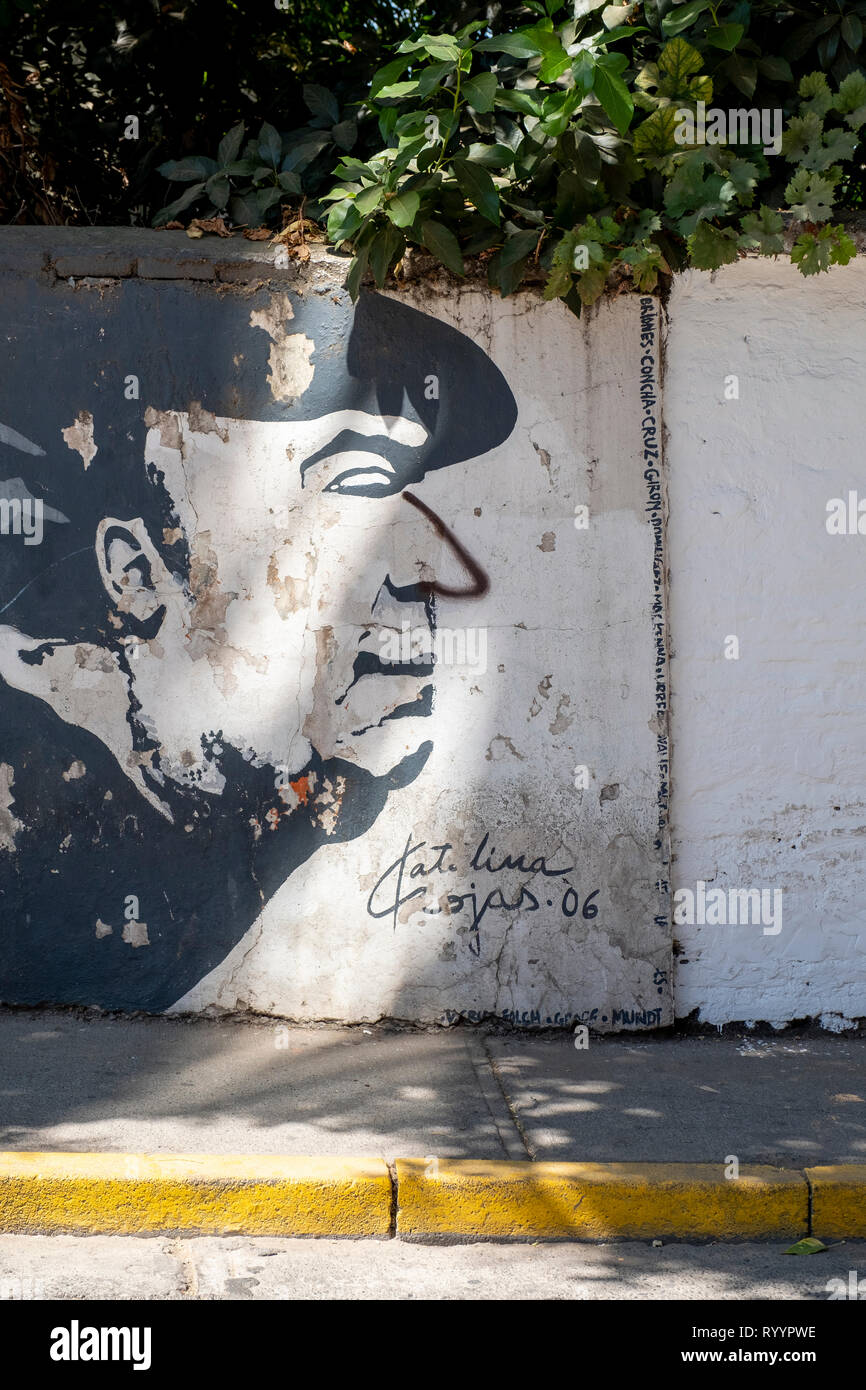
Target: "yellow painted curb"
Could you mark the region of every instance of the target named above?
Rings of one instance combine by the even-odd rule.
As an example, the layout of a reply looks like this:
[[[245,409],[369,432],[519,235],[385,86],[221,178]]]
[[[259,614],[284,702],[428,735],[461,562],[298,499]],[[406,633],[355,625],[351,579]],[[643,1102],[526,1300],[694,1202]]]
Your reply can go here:
[[[126,1234],[184,1231],[212,1234],[351,1236],[388,1236],[390,1226],[391,1184],[386,1163],[376,1158],[265,1156],[95,1154],[91,1153],[6,1153],[0,1154],[0,1230],[4,1232],[75,1232]]]
[[[723,1164],[672,1164],[532,1162],[409,1159],[397,1161],[397,1234],[406,1237],[450,1236],[597,1239],[670,1237],[727,1239],[798,1238],[808,1232],[808,1186],[802,1173],[765,1166],[743,1166],[737,1179],[725,1179]]]
[[[821,1166],[806,1168],[805,1173],[812,1190],[812,1212],[811,1231],[818,1237],[854,1238],[866,1236],[866,1165],[848,1165]]]

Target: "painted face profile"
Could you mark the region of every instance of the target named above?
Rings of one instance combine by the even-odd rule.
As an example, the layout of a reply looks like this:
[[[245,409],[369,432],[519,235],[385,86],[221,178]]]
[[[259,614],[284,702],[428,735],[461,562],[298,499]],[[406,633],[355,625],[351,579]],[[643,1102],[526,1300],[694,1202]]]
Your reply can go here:
[[[320,843],[359,835],[374,822],[390,790],[414,780],[429,755],[438,602],[484,592],[483,558],[474,557],[423,498],[423,477],[488,453],[510,435],[517,417],[513,394],[487,354],[461,332],[395,299],[365,294],[353,312],[346,304],[267,301],[228,346],[214,336],[212,352],[182,336],[165,361],[141,371],[137,406],[109,399],[110,371],[97,361],[75,375],[79,398],[64,397],[40,421],[4,403],[0,447],[6,491],[43,502],[44,540],[7,560],[0,589],[0,674],[13,700],[7,802],[15,805],[12,846],[19,855],[41,830],[44,855],[60,854],[63,811],[22,786],[27,744],[46,728],[63,766],[59,798],[82,776],[101,785],[96,840],[71,834],[61,874],[74,862],[95,888],[80,905],[71,936],[93,952],[94,918],[107,922],[94,843],[122,840],[125,854],[149,857],[157,844],[176,841],[186,862],[204,865],[221,851],[233,883],[256,884],[234,921],[224,905],[211,910],[209,934],[186,928],[182,962],[171,977],[152,948],[163,937],[177,951],[177,931],[148,919],[147,951],[134,951],[139,981],[101,982],[87,1002],[133,998],[137,1007],[165,1007],[223,957],[270,894]],[[195,890],[213,896],[196,873],[185,888],[165,889],[171,923],[190,918]],[[134,324],[120,311],[104,351],[108,362]],[[41,971],[40,997],[62,998],[54,965]],[[415,645],[395,659],[393,636],[409,629]],[[114,947],[97,937],[104,963]]]

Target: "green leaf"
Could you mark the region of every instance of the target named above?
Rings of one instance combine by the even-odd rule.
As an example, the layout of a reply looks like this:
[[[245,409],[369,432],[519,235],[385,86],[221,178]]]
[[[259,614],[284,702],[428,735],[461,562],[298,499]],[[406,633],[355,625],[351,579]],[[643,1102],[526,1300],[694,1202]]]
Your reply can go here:
[[[581,88],[574,86],[566,92],[554,92],[543,101],[543,117],[541,128],[545,134],[557,137],[567,129],[572,115],[582,99]]]
[[[847,234],[841,224],[828,228],[834,234],[834,247],[831,257],[834,264],[847,264],[857,256],[857,247],[853,240]],[[819,238],[827,229],[822,228],[818,234]]]
[[[216,209],[221,210],[227,206],[230,193],[230,185],[228,176],[220,172],[207,179],[206,190],[208,196]]]
[[[735,198],[746,206],[752,202],[754,195],[753,191],[757,184],[759,176],[759,171],[756,165],[749,161],[737,158],[733,160],[727,172],[727,178],[719,192],[719,197],[727,203]]]
[[[676,136],[678,123],[675,109],[672,105],[661,108],[648,117],[635,129],[633,147],[635,154],[641,157],[663,157],[679,148]]]
[[[817,71],[803,77],[799,83],[798,92],[801,98],[800,108],[804,112],[813,112],[819,117],[825,116],[833,106],[833,97],[826,78],[822,72]]]
[[[478,112],[485,113],[493,110],[495,97],[498,85],[496,76],[488,71],[462,82],[461,94],[472,108]]]
[[[159,166],[158,172],[171,181],[196,181],[204,179],[216,172],[218,166],[214,160],[203,156],[189,156],[179,161],[169,161]]]
[[[414,221],[420,208],[420,197],[418,193],[410,190],[398,194],[386,204],[386,212],[391,221],[398,227],[409,227]]]
[[[332,243],[337,244],[352,237],[361,225],[362,218],[353,201],[348,199],[333,205],[329,213],[327,223],[328,238]]]
[[[858,130],[866,121],[866,76],[860,71],[850,73],[841,83],[835,105],[837,111],[845,116],[846,122],[852,130]]]
[[[420,83],[418,79],[394,82],[380,89],[378,96],[378,100],[402,99],[410,95],[416,94],[420,95]]]
[[[606,68],[597,64],[595,72],[594,92],[606,113],[620,134],[624,135],[628,129],[634,113],[634,104],[632,96],[622,79]]]
[[[599,150],[594,140],[584,131],[573,129],[568,132],[560,143],[561,156],[562,162],[571,166],[585,186],[590,188],[596,185],[601,171],[601,160]]]
[[[792,249],[791,259],[806,276],[830,270],[831,264],[847,264],[856,254],[856,247],[841,226],[825,225],[816,233],[804,232],[798,237]]]
[[[633,223],[629,224],[634,243],[643,241],[654,232],[661,229],[661,219],[651,208],[643,208]]]
[[[739,245],[745,249],[757,249],[761,255],[776,255],[784,251],[783,228],[783,220],[780,214],[763,203],[759,212],[749,212],[742,219],[742,232],[739,239]]]
[[[452,168],[458,184],[466,199],[489,221],[498,224],[500,215],[498,192],[491,176],[484,167],[463,159],[453,159]]]
[[[495,100],[497,106],[535,116],[540,117],[542,113],[542,104],[538,98],[533,96],[528,92],[502,88],[498,88]]]
[[[572,60],[557,38],[554,44],[546,49],[538,74],[540,82],[547,83],[555,83],[571,66]]]
[[[543,292],[543,298],[548,301],[563,297],[570,292],[574,282],[573,266],[575,249],[578,241],[578,235],[576,229],[565,233],[555,247],[552,258],[550,271]]]
[[[299,196],[303,192],[300,176],[294,172],[288,171],[286,172],[281,172],[278,177],[278,182],[281,188],[286,192],[293,195]]]
[[[644,26],[623,24],[615,26],[610,29],[598,40],[606,46],[623,38],[630,38],[640,34],[651,32]],[[621,7],[625,9],[629,7]]]
[[[400,231],[389,222],[385,224],[376,234],[370,244],[369,251],[369,263],[378,289],[383,287],[389,269],[402,253],[405,247],[405,240]]]
[[[355,181],[362,177],[375,182],[379,177],[370,164],[354,157],[343,156],[337,168],[333,171],[334,177]],[[288,166],[288,155],[283,164],[285,170]]]
[[[506,145],[500,144],[494,144],[472,143],[466,151],[466,157],[473,162],[491,168],[500,168],[509,167],[514,161],[514,151]]]
[[[205,190],[205,183],[201,182],[190,187],[177,199],[162,209],[155,215],[152,225],[156,227],[174,219],[178,213],[190,206]]]
[[[722,215],[728,211],[727,202],[720,194],[725,182],[724,176],[711,166],[707,172],[708,157],[703,150],[697,150],[684,156],[677,166],[673,176],[665,188],[664,201],[669,216],[677,220],[678,230],[685,236],[691,235],[701,220]]]
[[[262,214],[275,204],[279,202],[282,196],[282,190],[278,187],[271,187],[267,189],[261,189],[256,192],[255,197],[260,214]]]
[[[669,12],[662,21],[662,29],[665,36],[670,38],[680,33],[691,26],[696,18],[704,11],[710,7],[710,0],[691,0],[691,3],[678,7]]]
[[[596,60],[592,53],[585,49],[576,54],[572,69],[575,85],[585,94],[592,90],[595,78]]]
[[[676,38],[664,46],[658,60],[658,68],[664,79],[663,88],[665,94],[674,96],[688,90],[688,79],[700,71],[703,61],[699,52],[682,38]]]
[[[737,234],[733,229],[721,229],[706,221],[700,221],[687,243],[692,263],[696,268],[713,270],[738,259]]]
[[[601,265],[593,265],[579,276],[576,281],[577,290],[582,303],[587,306],[595,302],[603,293],[610,267],[608,262]]]
[[[857,135],[834,128],[824,134],[820,161],[806,166],[823,170],[836,163],[852,158],[858,146],[859,142]]]
[[[720,71],[729,78],[738,89],[751,99],[754,94],[757,81],[757,66],[753,58],[745,56],[736,52],[724,62]]]
[[[524,30],[509,34],[497,35],[482,40],[474,45],[475,51],[503,52],[513,57],[520,58],[527,58],[536,56],[542,52],[542,48],[535,38],[531,38]]]
[[[347,119],[331,127],[331,136],[334,142],[340,149],[348,151],[355,145],[358,133],[356,120],[352,119]]]
[[[818,1239],[814,1237],[808,1236],[798,1241],[787,1249],[784,1253],[788,1255],[809,1255],[823,1252],[829,1248]]]
[[[422,240],[427,249],[450,270],[461,277],[466,273],[462,255],[456,238],[451,230],[439,221],[429,220],[423,223],[421,229]]]
[[[452,61],[429,64],[421,73],[418,79],[418,95],[426,99],[442,81],[446,77],[455,71],[456,64]]]
[[[744,25],[727,23],[721,25],[707,28],[706,39],[712,45],[723,50],[732,51],[740,41],[745,31]]]
[[[308,83],[303,86],[302,93],[305,104],[315,117],[326,117],[331,125],[339,121],[339,104],[333,93],[325,87],[318,84]]]
[[[457,62],[461,56],[461,50],[457,43],[452,35],[423,35],[420,39],[421,46],[434,58],[438,61],[452,61]]]
[[[383,88],[389,86],[399,78],[413,60],[410,54],[393,60],[376,71],[371,81],[370,94],[371,99],[375,99]]]
[[[382,202],[385,190],[382,184],[374,184],[363,189],[355,198],[354,205],[358,213],[365,216],[379,207]]]
[[[350,266],[346,280],[346,287],[353,303],[357,301],[360,291],[361,283],[367,270],[369,255],[369,246],[364,246],[356,251]]]
[[[233,222],[237,225],[245,224],[254,227],[261,225],[262,219],[256,193],[249,191],[245,193],[232,196],[229,203],[229,211]]]
[[[518,231],[508,237],[500,252],[500,262],[504,269],[512,266],[532,252],[538,243],[540,234],[534,230]]]
[[[236,161],[245,135],[245,125],[242,120],[229,130],[223,137],[218,146],[217,164],[222,169]]]
[[[854,14],[847,14],[842,18],[840,29],[842,39],[854,53],[858,52],[863,41],[863,25],[860,19]]]
[[[597,67],[602,67],[618,76],[622,76],[630,64],[626,55],[620,52],[612,53],[603,50],[596,54],[595,61]]]
[[[835,182],[825,177],[821,173],[800,169],[788,184],[784,193],[792,213],[798,220],[812,222],[823,222],[828,220],[831,214],[835,196]]]
[[[493,255],[488,262],[488,282],[491,288],[498,289],[503,298],[511,294],[519,287],[526,269],[527,257],[523,257],[506,264],[500,251]]]
[[[299,136],[291,140],[289,148],[280,166],[283,171],[294,170],[301,171],[311,164],[318,154],[331,143],[330,132],[319,130],[312,131],[305,131]]]
[[[266,121],[262,126],[257,137],[257,146],[260,158],[274,169],[280,167],[282,141],[278,131]]]
[[[769,56],[758,59],[757,66],[760,73],[771,81],[789,84],[793,84],[793,74],[789,63],[785,58],[774,56]]]
[[[327,191],[318,195],[317,201],[321,203],[344,201],[349,198],[353,198],[361,190],[361,185],[357,183],[340,183]]]
[[[621,254],[622,261],[631,266],[633,278],[636,288],[642,292],[649,293],[657,287],[659,272],[670,274],[669,264],[655,243],[627,247]]]
[[[812,112],[802,117],[792,117],[788,122],[782,138],[782,150],[786,158],[791,162],[800,162],[810,158],[822,150],[822,140],[823,122],[817,113]]]

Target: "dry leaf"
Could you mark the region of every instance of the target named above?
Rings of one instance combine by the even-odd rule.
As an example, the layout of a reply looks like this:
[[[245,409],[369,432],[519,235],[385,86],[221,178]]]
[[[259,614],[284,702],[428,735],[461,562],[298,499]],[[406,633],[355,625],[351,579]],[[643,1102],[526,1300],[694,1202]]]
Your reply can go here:
[[[186,233],[190,236],[192,228],[199,229],[200,233],[212,233],[222,237],[230,237],[232,234],[227,228],[222,217],[214,217],[216,218],[204,219],[195,218],[191,221]]]
[[[203,237],[204,233],[201,228],[192,223],[186,230],[186,233],[189,238],[195,239],[199,239]]]
[[[257,228],[246,228],[243,233],[244,238],[254,241],[261,241],[270,239],[271,235],[271,230],[266,227],[262,226]]]
[[[182,222],[174,220],[175,221],[169,221],[160,228],[162,230],[184,230],[184,225]]]

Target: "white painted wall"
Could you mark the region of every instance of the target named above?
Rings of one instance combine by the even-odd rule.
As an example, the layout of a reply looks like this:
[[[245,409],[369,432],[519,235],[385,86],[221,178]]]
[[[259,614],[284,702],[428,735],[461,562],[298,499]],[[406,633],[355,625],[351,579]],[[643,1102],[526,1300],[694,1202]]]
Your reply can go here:
[[[563,306],[526,295],[500,302],[479,288],[438,293],[427,287],[415,306],[444,318],[485,348],[506,377],[520,407],[516,428],[505,444],[481,459],[431,475],[413,491],[439,514],[490,573],[491,589],[482,601],[439,601],[439,627],[484,629],[487,669],[440,665],[434,714],[421,731],[435,748],[418,781],[392,795],[374,826],[360,839],[324,847],[285,883],[229,958],[175,1006],[180,1010],[247,1007],[299,1019],[369,1020],[382,1016],[431,1021],[493,1013],[543,1025],[584,1018],[601,1031],[658,1026],[670,1022],[670,937],[661,877],[666,843],[656,845],[659,779],[652,616],[653,548],[642,459],[639,301],[622,297],[580,324]],[[366,904],[375,884],[403,851],[408,838],[422,849],[408,860],[407,872],[423,861],[430,871],[409,883],[426,891],[393,916],[371,917]],[[546,878],[538,872],[472,870],[471,857],[486,831],[497,862],[507,854],[574,868],[567,878]],[[469,905],[456,912],[434,910],[446,892],[492,898],[480,927],[480,950],[473,952]],[[576,891],[579,908],[570,918],[561,908],[567,885]],[[575,505],[590,506],[589,530],[575,529]],[[395,496],[387,523],[399,527],[407,509]],[[585,899],[596,888],[597,917],[583,917]],[[589,788],[575,789],[577,765],[589,768]],[[431,868],[444,842],[450,844],[443,873]],[[538,900],[509,912],[524,887]],[[405,737],[400,723],[389,726],[391,740]]]
[[[669,538],[673,735],[673,887],[778,888],[783,894],[782,930],[765,933],[761,925],[675,925],[674,936],[681,944],[676,983],[676,1012],[719,1024],[733,1020],[785,1021],[822,1016],[826,1027],[866,1014],[866,707],[863,676],[866,663],[866,535],[828,535],[825,504],[856,489],[866,499],[866,259],[806,281],[788,264],[750,259],[714,274],[690,273],[678,278],[669,306],[665,385],[665,415],[670,496]],[[725,377],[737,375],[740,399],[725,400]],[[724,659],[725,640],[739,638],[739,660]]]

